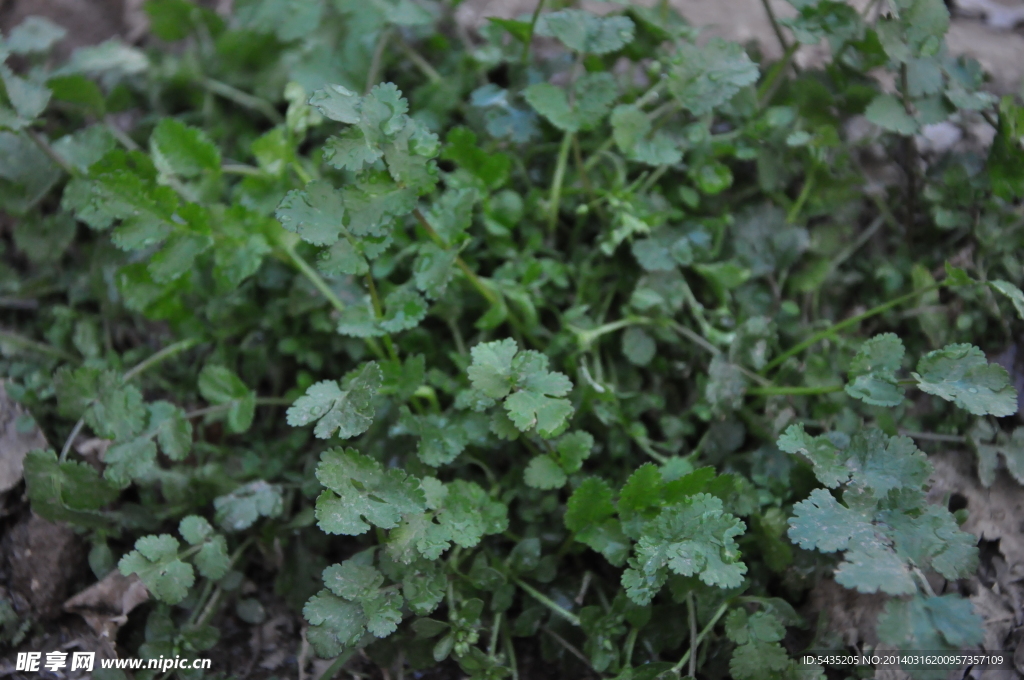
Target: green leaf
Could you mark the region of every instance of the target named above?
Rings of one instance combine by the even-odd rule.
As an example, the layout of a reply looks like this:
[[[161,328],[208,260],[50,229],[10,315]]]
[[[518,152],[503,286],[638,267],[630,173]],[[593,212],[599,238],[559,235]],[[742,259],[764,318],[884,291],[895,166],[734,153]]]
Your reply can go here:
[[[443,249],[432,243],[420,244],[418,256],[413,268],[414,280],[417,288],[425,294],[429,299],[438,299],[443,295],[454,273],[454,265],[458,256],[456,251]]]
[[[502,399],[508,395],[514,385],[512,362],[518,351],[518,347],[514,339],[508,338],[503,340],[480,343],[471,349],[472,363],[466,371],[474,388],[490,399]]]
[[[888,131],[903,135],[911,135],[916,133],[919,128],[917,121],[906,110],[902,102],[893,95],[889,94],[879,94],[866,109],[865,116],[871,122]]]
[[[302,427],[316,420],[314,433],[317,438],[328,439],[336,433],[343,439],[355,437],[366,431],[372,423],[374,414],[373,399],[381,386],[383,377],[377,362],[368,362],[346,375],[340,387],[338,382],[326,380],[317,383],[308,388],[305,395],[296,400],[287,412],[287,423],[294,427]]]
[[[742,405],[743,399],[746,393],[747,381],[741,370],[722,356],[717,354],[712,360],[708,370],[708,381],[705,391],[705,397],[714,411],[720,413],[739,409]]]
[[[141,393],[133,386],[124,384],[120,376],[112,371],[101,371],[95,368],[83,367],[74,370],[64,367],[57,372],[54,378],[54,385],[58,399],[58,409],[62,416],[75,419],[82,417],[94,432],[101,437],[117,440],[126,439],[141,431],[144,426],[146,412]]]
[[[221,161],[219,150],[209,139],[203,131],[171,118],[164,118],[156,126],[150,138],[150,149],[155,167],[163,174],[174,175],[189,179],[201,176],[205,173],[219,173]]]
[[[422,462],[432,467],[440,467],[451,463],[462,453],[470,439],[468,432],[462,427],[458,419],[446,414],[431,414],[415,416],[404,407],[399,423],[408,433],[420,437],[416,453]]]
[[[579,471],[583,463],[591,454],[594,444],[594,438],[589,432],[581,431],[573,431],[562,436],[555,443],[555,449],[557,453],[558,463],[565,472],[572,473]]]
[[[105,453],[103,459],[105,464],[104,477],[117,487],[123,489],[128,487],[133,480],[142,480],[152,476],[156,466],[157,447],[150,436],[143,436],[113,445]]]
[[[15,54],[35,54],[48,52],[54,45],[65,37],[67,33],[66,29],[43,16],[28,16],[22,22],[12,29],[4,41],[3,48]]]
[[[591,129],[597,125],[608,112],[617,95],[617,88],[613,77],[607,73],[593,73],[581,77],[574,84],[575,100],[572,104],[566,91],[548,83],[537,83],[525,89],[523,95],[533,108],[559,129],[568,132],[575,132]]]
[[[212,580],[217,580],[223,577],[230,567],[230,559],[227,553],[227,543],[223,536],[215,533],[212,527],[206,519],[195,515],[191,515],[184,518],[179,525],[179,532],[191,546],[201,546],[194,558],[194,562],[201,575]]]
[[[337,242],[343,230],[343,218],[345,211],[343,195],[325,180],[316,180],[306,185],[305,189],[289,191],[282,200],[275,214],[285,229],[297,234],[304,240],[314,245],[330,245]]]
[[[276,518],[284,512],[284,503],[280,486],[269,484],[263,480],[258,480],[239,487],[233,491],[214,500],[215,520],[225,531],[242,531],[249,528],[261,517]]]
[[[1024,197],[1024,140],[1024,107],[1018,106],[1012,96],[1005,96],[1000,100],[998,127],[996,135],[990,147],[986,165],[990,175],[993,192],[1002,199],[1009,201]]]
[[[334,595],[325,588],[307,601],[303,609],[303,616],[311,625],[307,638],[318,655],[324,658],[336,657],[347,648],[356,644],[365,630],[366,617],[361,606],[357,603],[349,602]]]
[[[1002,280],[995,280],[988,283],[991,287],[1005,296],[1010,300],[1021,319],[1024,319],[1024,292],[1009,282]],[[1024,162],[1024,157],[1021,161]]]
[[[1016,389],[1010,385],[1007,371],[999,365],[987,363],[984,353],[978,348],[968,344],[951,344],[941,349],[930,352],[921,358],[913,375],[918,381],[918,388],[949,401],[975,415],[993,415],[1001,417],[1011,415],[1018,410]]]
[[[564,471],[554,459],[547,455],[539,455],[532,458],[524,473],[524,481],[527,486],[538,489],[547,490],[560,488],[566,484],[567,477]]]
[[[464,548],[474,548],[484,536],[504,532],[508,527],[507,506],[499,500],[494,500],[476,483],[458,479],[446,485],[447,494],[437,516],[438,522],[452,542]]]
[[[100,477],[96,469],[86,463],[75,461],[58,462],[55,452],[36,449],[28,452],[23,460],[23,472],[27,488],[27,494],[34,512],[50,521],[70,521],[82,526],[96,528],[107,528],[110,522],[97,511],[116,500],[119,494],[117,489]]]
[[[625,330],[621,339],[622,352],[629,362],[637,366],[647,366],[653,359],[657,350],[657,346],[653,338],[641,328],[633,326]]]
[[[8,99],[21,120],[16,125],[7,125],[15,130],[26,126],[46,109],[52,94],[46,86],[37,84],[16,75],[5,66],[0,66],[0,78],[3,82]]]
[[[905,390],[898,383],[896,372],[901,366],[904,354],[903,342],[894,334],[886,333],[874,337],[864,343],[858,351],[851,363],[849,374],[849,381],[845,388],[848,394],[869,404],[879,406],[897,406],[902,403]]]
[[[535,33],[541,36],[557,38],[570,49],[577,52],[595,54],[605,54],[619,50],[632,41],[634,37],[635,26],[628,17],[620,16],[599,17],[590,12],[573,9],[565,9],[543,15],[536,25]]]
[[[739,44],[726,41],[720,38],[714,38],[701,47],[690,43],[680,43],[672,61],[672,66],[668,76],[668,89],[681,105],[695,115],[701,116],[726,103],[741,89],[756,82],[759,75],[758,68]]]
[[[572,388],[572,383],[564,374],[547,371],[548,359],[544,354],[530,350],[518,352],[512,362],[511,368],[516,389],[505,399],[505,409],[518,430],[525,432],[535,426],[540,437],[549,438],[555,436],[564,430],[574,410],[569,401],[563,398]]]
[[[428,303],[421,295],[410,287],[401,287],[388,294],[384,301],[384,314],[379,323],[381,329],[388,333],[395,333],[416,328],[428,313]]]
[[[245,384],[234,372],[223,366],[209,364],[199,373],[198,388],[204,399],[214,404],[228,404],[227,423],[230,431],[238,433],[248,430],[254,418],[256,399],[255,392],[248,389]]]
[[[234,18],[241,28],[263,33],[272,33],[283,41],[293,41],[309,35],[320,25],[324,7],[323,0],[240,0],[234,10]]]
[[[734,537],[742,534],[746,525],[737,518],[724,512],[721,500],[708,494],[699,493],[662,510],[658,516],[645,527],[622,581],[630,598],[638,604],[647,605],[666,578],[668,571],[683,576],[698,576],[705,584],[722,588],[732,588],[740,586],[748,567],[739,561],[740,553]]]
[[[823,489],[815,489],[807,499],[794,505],[794,516],[790,521],[789,537],[801,547],[807,549],[816,549],[826,553],[849,549],[851,543],[857,544],[872,537],[874,530],[870,522],[862,515],[838,503],[830,492]]]
[[[179,542],[169,534],[144,536],[136,542],[134,550],[122,557],[118,565],[119,570],[124,576],[137,575],[152,595],[159,600],[174,605],[185,599],[189,588],[194,584],[194,573],[191,565],[181,561],[178,556]]]
[[[851,486],[869,489],[876,498],[884,498],[890,491],[899,489],[918,490],[925,484],[932,472],[932,468],[923,452],[918,449],[910,437],[888,437],[876,428],[857,432],[852,438],[845,452],[847,457],[846,466],[852,473]]]
[[[822,483],[831,488],[835,488],[849,479],[850,472],[845,466],[845,456],[829,437],[824,435],[813,437],[806,433],[802,424],[795,424],[789,426],[785,432],[780,437],[777,444],[782,451],[793,454],[802,454],[812,463],[816,477]]]
[[[425,509],[425,499],[416,480],[397,469],[384,470],[376,461],[351,449],[334,448],[323,452],[316,473],[317,479],[327,488],[316,500],[316,516],[321,529],[330,534],[358,535],[366,532],[373,525],[388,529],[396,527],[403,514],[421,512]]]
[[[908,651],[924,649],[953,652],[981,643],[984,637],[984,621],[975,612],[970,600],[955,593],[951,593],[929,598],[919,594],[909,599],[891,599],[879,617],[877,627],[878,635],[899,649]],[[949,669],[934,667],[934,677],[946,677]]]
[[[445,143],[440,155],[441,159],[451,161],[480,180],[484,188],[493,190],[501,187],[508,181],[512,160],[507,154],[499,152],[489,152],[477,145],[477,136],[468,128],[459,126],[451,129],[446,136]],[[489,21],[495,22],[500,20],[488,16]]]

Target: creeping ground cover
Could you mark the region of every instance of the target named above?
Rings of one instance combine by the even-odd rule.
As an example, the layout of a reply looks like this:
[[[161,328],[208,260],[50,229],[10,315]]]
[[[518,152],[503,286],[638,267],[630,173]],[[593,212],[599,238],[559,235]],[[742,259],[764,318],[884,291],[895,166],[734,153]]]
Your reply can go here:
[[[0,646],[38,652],[64,629],[99,656],[214,658],[212,670],[134,671],[132,678],[546,678],[800,680],[870,676],[872,668],[808,664],[802,656],[900,651],[1013,653],[1014,638],[992,613],[1024,563],[983,517],[986,489],[1019,499],[1024,481],[1024,431],[1019,420],[1017,346],[1024,323],[1024,109],[1018,96],[992,92],[980,65],[947,49],[948,11],[942,0],[792,0],[788,16],[771,15],[784,56],[769,62],[756,49],[705,35],[667,5],[544,3],[518,19],[491,19],[473,33],[454,21],[457,0],[239,0],[223,15],[188,0],[145,0],[151,35],[139,47],[115,39],[52,57],[65,29],[33,16],[0,39],[0,367],[16,433],[37,438],[24,456],[0,450],[10,483],[3,501],[5,532],[24,520],[58,528],[80,549],[68,605],[47,612],[12,582],[0,591]],[[948,492],[949,460],[961,461],[961,483],[978,492]],[[946,678],[949,667],[904,667],[912,678]],[[94,678],[128,678],[124,671],[96,669]],[[272,632],[281,654],[260,651]]]

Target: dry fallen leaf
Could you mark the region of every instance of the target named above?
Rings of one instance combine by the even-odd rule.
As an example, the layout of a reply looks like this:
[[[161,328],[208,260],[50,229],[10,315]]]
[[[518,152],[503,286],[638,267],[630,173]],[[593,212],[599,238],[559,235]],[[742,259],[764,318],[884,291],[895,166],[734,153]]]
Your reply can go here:
[[[135,608],[149,599],[149,592],[136,575],[125,577],[115,569],[108,574],[101,580],[70,598],[64,605],[64,611],[81,615],[99,637],[113,640],[116,636],[117,631],[127,620],[127,615]]]

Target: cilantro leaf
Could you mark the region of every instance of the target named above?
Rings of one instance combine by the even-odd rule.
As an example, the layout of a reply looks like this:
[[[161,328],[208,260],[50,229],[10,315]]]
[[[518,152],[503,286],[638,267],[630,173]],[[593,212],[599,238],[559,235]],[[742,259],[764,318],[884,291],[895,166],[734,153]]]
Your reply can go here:
[[[221,160],[219,151],[202,130],[191,127],[173,118],[164,118],[157,125],[150,138],[150,148],[154,164],[162,174],[175,175],[185,178],[194,178],[206,173],[219,173]]]
[[[635,26],[628,17],[620,16],[599,17],[590,12],[574,9],[564,9],[543,15],[535,30],[536,35],[557,38],[570,49],[578,52],[594,54],[606,54],[618,50],[633,41]]]
[[[567,482],[567,477],[564,471],[554,459],[546,455],[540,455],[532,458],[524,473],[524,482],[531,488],[546,490],[561,488]]]
[[[126,385],[117,373],[84,366],[73,370],[64,366],[54,376],[54,385],[58,398],[58,409],[61,415],[70,418],[82,417],[98,436],[116,440],[123,440],[141,431],[145,422],[146,412],[141,393],[133,385]]]
[[[941,349],[930,352],[921,358],[913,375],[918,381],[918,388],[949,401],[975,415],[985,415],[1010,416],[1018,410],[1016,389],[1010,385],[1007,371],[999,365],[987,363],[984,353],[976,347],[968,344],[951,344]]]
[[[908,599],[890,599],[878,620],[877,628],[879,636],[903,650],[929,649],[939,651],[958,651],[967,647],[980,644],[984,637],[984,622],[974,610],[970,600],[955,593],[950,593],[934,597],[926,597],[918,594]],[[940,671],[935,677],[945,677],[948,669],[934,669]]]
[[[222,578],[228,572],[230,561],[227,551],[227,543],[224,537],[214,532],[213,528],[206,519],[195,515],[191,515],[182,519],[179,525],[179,532],[191,546],[199,546],[199,551],[193,559],[196,566],[202,576],[214,580]]]
[[[439,467],[452,463],[462,452],[470,440],[469,434],[462,426],[458,418],[445,414],[413,415],[407,408],[403,407],[400,422],[401,427],[410,434],[419,437],[417,452],[419,459],[432,467]]]
[[[119,491],[101,477],[96,469],[86,463],[71,461],[58,462],[56,453],[50,450],[35,449],[27,453],[23,462],[23,471],[28,497],[32,505],[33,512],[50,521],[71,521],[81,526],[101,529],[110,527],[111,522],[97,511],[117,498]]]
[[[316,500],[316,516],[321,529],[330,534],[360,535],[370,529],[370,524],[387,529],[395,527],[401,519],[403,514],[421,512],[425,509],[425,499],[416,480],[397,469],[384,470],[376,461],[351,449],[334,448],[323,452],[316,473],[317,478],[326,488]]]
[[[279,517],[285,510],[280,486],[268,484],[265,480],[258,480],[241,486],[229,493],[214,499],[215,516],[216,522],[227,531],[242,531],[252,526],[261,517]]]
[[[841,453],[839,447],[826,435],[812,437],[806,433],[802,424],[790,425],[776,443],[782,451],[793,454],[799,453],[804,455],[812,463],[816,477],[822,483],[831,488],[835,488],[849,479],[850,473],[845,464],[845,457]]]
[[[574,132],[591,129],[597,125],[609,111],[611,104],[617,96],[617,89],[613,77],[605,72],[584,75],[574,84],[575,100],[571,104],[566,90],[547,83],[539,83],[529,86],[524,92],[524,96],[534,109],[560,130]]]
[[[281,202],[276,212],[276,216],[286,230],[296,233],[304,240],[314,245],[331,245],[337,241],[343,229],[343,217],[346,212],[342,193],[325,180],[316,180],[306,185],[305,189],[289,191]]]
[[[849,374],[850,379],[845,389],[849,395],[876,406],[897,406],[903,401],[904,389],[899,386],[895,373],[900,368],[904,354],[904,348],[901,340],[895,334],[885,333],[874,337],[864,343],[858,351],[851,363]]]
[[[337,433],[340,438],[347,439],[360,435],[368,429],[374,419],[373,400],[382,383],[383,376],[377,362],[368,362],[346,375],[340,387],[337,381],[324,380],[307,388],[306,395],[297,399],[287,412],[287,423],[295,428],[317,421],[314,431],[316,438],[327,439]]]
[[[466,370],[473,387],[485,396],[494,399],[502,399],[508,395],[514,385],[512,363],[518,351],[518,346],[513,339],[507,338],[503,340],[481,343],[471,349],[472,365]]]
[[[708,585],[723,588],[732,588],[741,585],[747,566],[739,560],[739,550],[734,538],[744,532],[745,524],[733,515],[725,513],[720,499],[705,493],[699,493],[662,510],[658,516],[646,526],[635,548],[635,556],[628,561],[630,566],[623,575],[623,584],[632,600],[638,604],[648,604],[657,590],[655,585],[667,578],[667,571],[684,576],[697,576]]]
[[[991,287],[1005,296],[1011,301],[1020,318],[1024,320],[1024,292],[1009,282],[1002,280],[995,280],[988,283]]]
[[[668,78],[668,89],[684,107],[697,116],[706,114],[730,100],[740,89],[756,82],[759,74],[757,65],[753,62],[739,44],[728,42],[720,38],[714,38],[701,47],[690,43],[679,43]]]
[[[192,566],[180,560],[178,555],[179,543],[174,537],[168,534],[144,536],[135,543],[135,549],[122,557],[118,565],[119,570],[125,577],[135,573],[154,597],[169,604],[176,604],[184,600],[195,579]]]
[[[794,505],[794,516],[790,522],[789,537],[804,549],[817,549],[823,552],[833,552],[847,549],[852,542],[858,543],[863,539],[871,537],[874,531],[871,523],[860,514],[838,503],[828,490],[819,489],[812,491],[808,499]]]
[[[238,433],[247,431],[253,422],[256,403],[256,394],[246,386],[236,374],[226,367],[212,364],[207,364],[200,373],[197,386],[204,399],[214,404],[228,406],[226,419],[229,431]]]

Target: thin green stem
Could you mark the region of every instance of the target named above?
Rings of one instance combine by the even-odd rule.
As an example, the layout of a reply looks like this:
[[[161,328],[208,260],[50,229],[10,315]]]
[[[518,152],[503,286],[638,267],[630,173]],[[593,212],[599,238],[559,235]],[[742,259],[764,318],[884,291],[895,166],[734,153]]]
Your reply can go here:
[[[757,97],[759,104],[762,108],[771,100],[782,81],[781,77],[792,60],[799,48],[799,44],[794,42],[784,53],[780,59],[771,68],[767,76],[758,87],[757,93]]]
[[[784,54],[789,51],[790,46],[782,31],[781,27],[769,0],[760,0],[763,6],[767,15],[772,28],[780,44],[782,50]]]
[[[697,638],[696,605],[692,590],[687,593],[687,605],[690,634],[690,646],[691,650],[696,650],[697,646]],[[697,656],[695,652],[689,657],[688,676],[695,677]]]
[[[200,77],[195,82],[208,91],[243,107],[262,114],[269,120],[276,125],[284,122],[284,118],[270,102],[264,99],[257,97],[225,83],[208,77]]]
[[[124,381],[129,381],[156,365],[170,358],[195,346],[200,341],[196,338],[187,338],[171,344],[150,356],[146,359],[140,362],[126,372],[123,377]]]
[[[105,126],[118,143],[130,151],[137,151],[141,148],[132,138],[123,131],[107,117],[104,121]]]
[[[548,226],[550,234],[554,232],[557,225],[563,181],[567,165],[569,152],[571,146],[572,136],[572,132],[566,132],[561,143],[550,190]]]
[[[437,84],[444,82],[443,76],[411,45],[398,33],[398,39],[399,43],[406,55],[413,63],[432,83]]]
[[[502,632],[503,643],[508,661],[512,674],[512,680],[519,680],[518,667],[514,646],[507,626]]]
[[[84,426],[85,422],[83,417],[78,420],[66,440],[59,455],[59,461],[65,461],[73,443]]]
[[[222,174],[258,177],[263,177],[265,174],[260,168],[244,164],[232,163],[234,164],[224,164],[221,168]]]
[[[632,626],[628,634],[624,647],[624,659],[623,668],[632,668],[632,658],[633,652],[639,631],[639,627]]]
[[[57,153],[52,147],[46,139],[34,131],[30,130],[25,130],[26,136],[52,161],[73,177],[81,176],[81,172]]]
[[[234,405],[231,401],[227,403],[212,405],[191,411],[186,413],[186,419],[192,419],[229,410]],[[259,397],[255,400],[256,406],[291,406],[294,400],[278,397]]]
[[[720,618],[725,614],[729,603],[725,601],[718,609],[712,618],[704,628],[700,632],[692,643],[690,648],[675,665],[672,670],[677,673],[687,664],[691,656],[695,654],[696,649],[703,640],[711,631]]]
[[[12,332],[0,330],[0,343],[6,342],[12,344],[65,361],[72,362],[79,360],[75,356],[51,345],[33,340]]]
[[[318,680],[332,680],[344,664],[354,655],[358,648],[353,647],[340,654],[335,660],[324,672],[319,678]]]
[[[528,35],[524,45],[523,53],[521,58],[523,65],[527,65],[529,61],[529,55],[535,28],[546,1],[547,0],[539,0],[539,1],[531,17]]]
[[[378,37],[367,74],[364,93],[369,93],[373,86],[378,83],[385,49],[392,33],[391,27],[383,29]]]
[[[288,258],[296,267],[324,297],[337,312],[341,313],[345,310],[346,306],[330,288],[321,276],[296,252],[294,243],[283,239],[281,247]],[[365,343],[378,358],[385,359],[386,355],[378,342],[373,338],[365,338]]]
[[[935,433],[913,431],[900,429],[898,432],[901,436],[905,436],[924,441],[932,441],[937,442],[962,444],[967,443],[968,438],[961,435],[946,435]]]
[[[530,596],[572,625],[577,627],[581,625],[579,618],[559,605],[549,598],[541,593],[537,590],[517,577],[511,579]]]
[[[877,306],[863,313],[834,324],[799,343],[776,357],[758,372],[763,375],[793,356],[798,354],[822,340],[828,338],[845,329],[854,326],[867,319],[887,311],[926,293],[939,289],[947,285],[944,281],[914,291]]]
[[[797,199],[792,206],[787,216],[787,222],[794,223],[798,217],[803,207],[809,198],[815,184],[816,174],[813,167],[805,180],[802,189]]]
[[[488,657],[493,659],[495,655],[503,616],[502,611],[495,614],[490,634],[488,649]]]
[[[752,396],[801,395],[818,395],[839,392],[845,388],[841,385],[831,385],[829,386],[773,386],[755,387],[747,389],[747,394]]]

